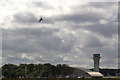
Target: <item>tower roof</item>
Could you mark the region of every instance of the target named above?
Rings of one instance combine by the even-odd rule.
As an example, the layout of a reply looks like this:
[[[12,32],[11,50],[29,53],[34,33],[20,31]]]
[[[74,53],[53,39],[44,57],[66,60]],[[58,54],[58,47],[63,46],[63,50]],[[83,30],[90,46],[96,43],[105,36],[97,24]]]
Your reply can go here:
[[[94,57],[100,57],[100,54],[93,54]]]

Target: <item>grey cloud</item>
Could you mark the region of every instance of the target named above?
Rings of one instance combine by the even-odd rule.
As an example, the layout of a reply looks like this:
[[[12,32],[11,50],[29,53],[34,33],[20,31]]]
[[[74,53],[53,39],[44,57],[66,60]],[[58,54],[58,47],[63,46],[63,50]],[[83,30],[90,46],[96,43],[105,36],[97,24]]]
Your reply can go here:
[[[101,60],[106,57],[102,57],[104,58],[101,58],[100,65],[100,67],[104,68],[109,67],[107,68],[112,68],[113,65],[114,67],[118,68],[118,64],[117,60],[119,59],[115,58],[117,59],[110,59],[109,57],[109,60]]]
[[[78,12],[76,12],[76,9],[72,8],[72,10],[73,12],[66,14],[61,14],[56,16],[46,17],[44,14],[43,18],[46,19],[41,23],[47,24],[45,23],[50,24],[52,24],[58,21],[66,21],[71,23],[72,22],[78,23],[87,21],[92,22],[96,22],[102,19],[109,20],[107,19],[106,18],[107,14],[104,12],[100,12],[102,13],[97,12],[93,11],[95,12],[90,11],[88,12],[87,10],[85,11],[78,10]],[[24,13],[26,14],[17,13],[14,17],[15,19],[13,20],[17,22],[28,23],[37,23],[38,21],[38,20],[35,16],[35,15],[29,12]],[[93,8],[96,8],[96,5],[94,4],[99,4],[99,5],[102,9],[103,10],[107,10],[105,9],[104,8],[105,4],[107,5],[111,5],[108,3],[90,3],[87,5],[85,5],[85,9],[89,8],[87,7],[92,7],[93,5]],[[47,5],[50,5],[46,3],[41,3],[41,2],[39,3],[32,3],[35,5],[41,6],[41,8],[45,6],[48,6],[47,8],[51,8]],[[77,6],[76,8],[78,9],[80,8],[81,10],[81,7]],[[113,4],[112,2],[111,4]]]
[[[12,17],[14,18],[13,21],[14,22],[25,24],[26,23],[37,23],[39,21],[35,16],[34,14],[30,12],[25,12],[23,13],[19,12],[21,13],[17,13]]]
[[[35,60],[43,63],[49,62],[49,63],[57,65],[56,64],[64,63],[63,58],[58,56],[57,54],[55,55],[54,53],[54,55],[47,57],[39,58],[41,57],[36,57]],[[49,55],[50,55],[50,54],[49,53]]]
[[[103,51],[101,51],[105,54],[103,55],[107,57],[107,58],[112,60],[113,59],[118,58],[118,51],[117,53],[118,50],[116,46],[110,47],[111,46],[107,47],[104,47]],[[108,57],[108,55],[109,55],[109,56]]]
[[[106,44],[104,44],[101,42],[100,41],[98,38],[92,35],[88,35],[90,36],[87,36],[86,41],[87,42],[83,44],[85,44],[85,47],[90,47],[92,48],[95,47],[93,48],[97,47],[101,47],[105,45]]]
[[[112,37],[114,33],[115,34],[118,34],[118,29],[117,24],[109,23],[107,25],[101,24],[97,24],[87,27],[89,26],[85,27],[84,28],[91,31],[92,31],[96,33],[98,33],[106,37]]]
[[[8,53],[11,55],[17,56],[18,55],[22,55],[20,54],[25,53],[31,56],[34,54],[36,55],[40,55],[39,54],[47,56],[48,54],[50,55],[54,55],[61,53],[70,52],[70,51],[72,48],[71,44],[63,46],[61,45],[62,43],[60,38],[56,36],[55,37],[55,33],[58,33],[56,32],[60,30],[54,29],[46,29],[42,28],[44,29],[25,29],[9,30],[3,30],[3,40],[2,44],[3,43],[2,47],[3,53],[3,57],[5,57],[9,58],[9,56],[5,56],[9,54]],[[46,57],[49,58],[49,57],[50,56]]]
[[[25,63],[29,63],[27,62],[31,63],[34,62],[28,59],[15,56],[16,57],[6,57],[8,58],[4,60],[3,59],[2,64],[10,63],[14,64]]]
[[[17,52],[22,52],[20,53],[26,52],[30,53],[29,52],[39,51],[39,47],[37,47],[34,45],[40,46],[41,42],[40,44],[42,38],[44,38],[48,36],[48,37],[51,36],[52,38],[52,34],[57,30],[51,30],[51,31],[46,29],[45,33],[43,28],[43,32],[41,29],[32,29],[34,30],[30,29],[21,29],[19,30],[13,30],[7,31],[9,30],[5,31],[7,30],[4,31],[3,29],[3,45],[2,47],[3,51],[6,50],[15,50]],[[9,39],[9,40],[7,39],[8,37]],[[32,47],[33,45],[34,47],[34,48]]]
[[[113,24],[116,22],[110,18],[114,18],[110,16],[111,17],[106,18],[106,16],[114,13],[106,13],[109,12],[108,8],[115,4],[113,3],[89,3],[89,4],[82,7],[78,7],[78,6],[71,8],[71,12],[67,14],[59,14],[55,16],[46,17],[45,15],[43,16],[44,20],[39,24],[46,28],[41,28],[41,26],[38,28],[34,28],[35,26],[39,26],[37,17],[33,13],[28,11],[21,13],[15,12],[17,13],[13,16],[13,20],[12,22],[8,24],[16,23],[18,23],[19,26],[23,26],[27,24],[36,23],[35,25],[29,25],[33,27],[33,28],[10,29],[3,29],[2,32],[2,43],[3,57],[4,63],[10,62],[11,63],[16,63],[27,62],[25,63],[34,62],[49,62],[55,64],[60,63],[64,63],[72,65],[72,64],[81,65],[91,65],[92,62],[82,61],[89,58],[91,59],[93,52],[99,52],[103,54],[103,56],[109,56],[105,58],[101,64],[102,66],[106,65],[107,66],[117,58],[117,43],[115,42],[112,43],[116,45],[111,45],[113,37],[113,35],[117,35],[117,28],[118,30],[117,24]],[[49,6],[51,5],[44,3],[32,3],[32,6],[40,9],[41,11],[41,8],[46,9],[49,7],[49,11],[50,9],[52,10],[54,8]],[[101,13],[93,11],[86,11],[88,10],[86,9],[91,7],[95,9],[100,8],[101,8]],[[32,56],[34,60],[32,60],[25,58],[21,58],[22,53],[26,53],[28,57]],[[99,21],[100,19],[108,21],[108,23],[104,24],[100,24]],[[78,23],[84,24],[85,22],[89,22],[93,25],[89,25],[83,26]],[[68,60],[64,60],[64,56],[65,58],[66,56],[74,61]],[[79,56],[79,61],[74,58],[74,55]],[[86,35],[83,30],[88,30],[88,34]],[[68,29],[68,33],[66,30],[64,33],[64,29]],[[110,39],[108,42],[103,40],[107,40],[106,39]],[[82,48],[79,46],[83,45],[83,47]],[[75,49],[77,46],[78,50]],[[74,32],[72,35],[72,31]],[[101,39],[104,37],[105,39]],[[104,11],[106,12],[102,12],[102,11]],[[62,22],[66,21],[65,22],[65,23]],[[60,23],[58,24],[55,23]],[[12,25],[15,26],[14,24]],[[13,57],[10,56],[15,56]]]
[[[116,2],[94,2],[87,4],[92,7],[99,8],[108,8],[112,7],[118,3]],[[107,6],[106,7],[106,5],[107,5]]]
[[[76,13],[78,14],[75,13],[73,14],[61,15],[57,17],[53,18],[54,20],[61,21],[66,21],[71,23],[72,22],[78,23],[83,22],[96,22],[100,20],[100,19],[104,19],[104,16],[102,14],[94,13],[89,13],[87,12],[83,14]]]
[[[26,29],[8,30],[3,30],[3,48],[2,46],[3,53],[3,57],[5,57],[9,58],[9,56],[5,56],[9,54],[12,55],[17,56],[23,54],[21,53],[26,53],[27,55],[32,56],[33,54],[37,56],[41,55],[45,56],[45,59],[41,58],[39,60],[39,56],[38,58],[35,58],[35,56],[33,56],[36,61],[46,62],[50,62],[54,64],[57,63],[67,63],[72,64],[72,62],[70,61],[64,61],[62,56],[62,58],[56,55],[60,54],[64,56],[65,56],[66,53],[71,55],[72,53],[74,56],[73,52],[70,52],[73,50],[74,46],[83,44],[85,50],[81,49],[84,52],[79,54],[84,54],[83,58],[84,56],[85,58],[85,54],[87,58],[88,54],[90,56],[93,54],[89,51],[93,50],[91,49],[87,51],[86,52],[87,48],[91,48],[96,49],[96,47],[103,48],[101,47],[108,46],[109,44],[108,42],[108,45],[101,43],[99,39],[95,36],[91,34],[87,35],[86,35],[82,33],[80,34],[83,35],[86,37],[82,42],[80,38],[78,37],[74,37],[75,39],[72,40],[73,37],[64,37],[66,41],[67,40],[70,40],[66,42],[69,44],[64,43],[64,45],[61,41],[61,39],[60,37],[55,35],[56,33],[60,33],[61,32],[57,29],[39,28],[37,29]],[[113,53],[117,54],[115,49],[114,51],[109,48],[108,49],[101,51],[105,55],[109,55],[107,54],[108,52],[111,56],[110,58],[112,57]],[[33,61],[25,60],[28,62],[32,62]],[[12,61],[13,59],[10,58],[12,63]],[[83,42],[83,41],[87,41],[88,42]],[[78,64],[76,61],[75,64]],[[54,57],[58,57],[57,59]],[[80,35],[78,34],[77,34],[78,36]],[[71,56],[70,58],[72,58],[74,60]],[[99,51],[98,49],[97,52]],[[19,58],[18,61],[20,60]],[[115,56],[114,58],[116,58]],[[58,60],[59,59],[61,60]]]
[[[94,13],[91,9],[91,11],[87,11],[87,10],[83,12],[80,10],[78,12],[74,11],[75,10],[77,9],[73,9],[73,11],[74,12],[72,12],[69,14],[70,13],[66,14],[62,14],[55,16],[51,17],[51,18],[52,21],[50,22],[54,22],[54,23],[58,21],[61,22],[65,21],[69,23],[73,23],[76,24],[84,22],[88,22],[95,23],[99,22],[100,20],[104,20],[110,22],[111,23],[112,22],[116,22],[114,21],[113,20],[116,15],[115,21],[116,20],[117,22],[117,14],[114,14],[117,12],[113,12],[112,14],[109,10],[108,12],[107,10],[102,7],[102,10],[104,10],[100,12],[94,11]],[[107,17],[108,15],[107,14],[108,13],[111,13],[112,17],[111,15],[111,17]],[[50,18],[48,18],[49,22],[50,20],[49,21]],[[105,10],[105,12],[103,11]]]
[[[99,35],[100,34],[106,37],[110,37],[109,38],[113,36],[114,34],[118,34],[118,27],[116,23],[112,22],[109,23],[105,24],[102,24],[98,23],[91,25],[87,26],[77,25],[73,25],[71,28],[75,30],[83,29],[94,32],[94,33]]]
[[[117,13],[115,7],[113,5],[117,6],[118,5],[116,3],[109,3],[109,2],[103,3],[103,2],[93,2],[88,4],[88,5],[85,5],[81,7],[81,6],[77,5],[77,6],[71,8],[72,12],[67,14],[61,14],[53,17],[53,19],[54,21],[67,21],[69,23],[73,22],[73,23],[80,23],[80,22],[92,22],[92,23],[95,23],[98,22],[99,20],[107,20],[108,22],[110,21],[111,22],[112,19],[114,18],[112,16],[114,16],[115,17],[116,16],[116,19],[117,19],[117,14],[116,14]],[[107,17],[109,12],[109,15],[111,14],[111,17]],[[99,8],[101,8],[99,12],[99,9],[97,9],[97,5]],[[112,11],[109,11],[108,8],[112,9]],[[93,8],[90,11],[89,8]],[[96,10],[98,10],[97,12]],[[96,10],[93,9],[96,9]],[[84,8],[82,9],[82,8]],[[85,9],[83,10],[83,9]],[[113,11],[113,10],[115,10]],[[117,20],[116,21],[117,21]]]
[[[44,20],[40,23],[43,24],[41,23],[46,24],[53,24],[54,22],[54,18],[53,17],[49,17],[43,16],[36,17],[35,14],[34,14],[30,12],[24,12],[24,14],[22,13],[16,13],[13,17],[13,21],[11,22],[16,23],[26,24],[39,23],[39,18],[42,17],[43,19]]]
[[[47,9],[52,9],[55,8],[51,5],[48,4],[50,3],[44,2],[33,2],[33,4],[32,2],[33,6],[40,8],[43,8],[49,10]]]

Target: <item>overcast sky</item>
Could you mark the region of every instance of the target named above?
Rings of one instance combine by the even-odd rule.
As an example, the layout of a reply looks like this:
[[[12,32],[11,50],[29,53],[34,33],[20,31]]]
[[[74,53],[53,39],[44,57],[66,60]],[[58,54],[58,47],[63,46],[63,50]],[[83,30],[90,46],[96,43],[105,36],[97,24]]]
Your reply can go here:
[[[117,68],[118,64],[118,26],[117,20],[118,12],[118,3],[116,2],[75,2],[71,0],[72,1],[66,2],[68,1],[61,2],[57,1],[45,2],[18,2],[17,0],[13,2],[3,1],[2,1],[0,8],[3,12],[0,12],[1,17],[0,20],[0,24],[2,27],[2,55],[0,59],[2,59],[2,64],[11,63],[15,64],[26,63],[50,63],[55,65],[58,64],[67,64],[71,66],[78,67],[92,68],[93,66],[93,60],[92,58],[94,53],[100,53],[101,55],[100,67],[103,68],[107,67],[112,68]],[[40,17],[44,18],[43,19],[40,23],[38,22]]]

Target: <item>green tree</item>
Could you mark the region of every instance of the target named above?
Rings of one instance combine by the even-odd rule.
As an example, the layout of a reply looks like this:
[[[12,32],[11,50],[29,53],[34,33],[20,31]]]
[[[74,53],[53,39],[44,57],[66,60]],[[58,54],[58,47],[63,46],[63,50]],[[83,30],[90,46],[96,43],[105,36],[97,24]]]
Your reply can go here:
[[[21,76],[25,76],[25,72],[24,68],[19,67],[16,71],[16,73],[17,77]]]
[[[57,72],[56,71],[56,66],[52,65],[51,70],[52,68],[52,77],[56,77]]]
[[[43,65],[41,64],[37,64],[33,66],[35,67],[35,69],[33,73],[32,73],[34,77],[39,76],[40,78],[41,73],[40,75],[42,68]]]
[[[17,70],[18,67],[16,65],[10,64],[4,64],[6,65],[2,66],[2,70],[3,76],[8,77],[6,78],[10,78],[13,77],[11,78],[16,77],[16,74],[14,74],[15,70]]]
[[[37,77],[38,73],[38,71],[33,71],[32,74],[33,77]]]
[[[35,64],[30,63],[32,64],[28,64],[27,67],[27,72],[28,78],[34,70],[35,70],[34,65]]]
[[[42,70],[40,74],[41,77],[48,77],[48,71],[46,70]]]
[[[43,65],[42,70],[40,74],[41,74],[41,77],[52,77],[52,73],[53,73],[52,69],[52,65],[48,63],[47,63]]]
[[[60,64],[59,63],[56,67],[56,74],[57,76],[62,75],[62,65]]]
[[[41,64],[34,64],[30,63],[32,64],[21,64],[18,66],[17,66],[13,64],[6,64],[2,66],[2,73],[4,77],[11,78],[16,78],[20,76],[35,77],[39,76],[42,77],[50,77],[48,78],[52,77],[55,77],[61,75],[62,76],[71,75],[73,73],[74,69],[65,64],[59,64],[56,66],[49,64],[51,63]],[[108,72],[107,70],[107,74],[110,72],[111,72],[111,75],[114,75],[115,72],[113,73],[112,74],[113,70],[111,70]],[[26,72],[26,76],[25,74]]]
[[[11,78],[16,78],[17,77],[16,72],[16,70],[11,70],[10,75]]]
[[[62,75],[65,76],[69,74],[69,66],[65,64],[63,64],[62,67]]]
[[[39,72],[37,73],[40,73],[42,69],[43,64],[42,66],[42,64],[37,64],[39,65],[35,65],[35,70]]]
[[[9,78],[10,75],[8,69],[2,69],[2,75],[5,77]]]
[[[58,64],[56,67],[56,72],[58,77],[60,75],[64,77],[67,75],[71,75],[74,71],[74,69],[65,64],[60,65],[62,64]]]

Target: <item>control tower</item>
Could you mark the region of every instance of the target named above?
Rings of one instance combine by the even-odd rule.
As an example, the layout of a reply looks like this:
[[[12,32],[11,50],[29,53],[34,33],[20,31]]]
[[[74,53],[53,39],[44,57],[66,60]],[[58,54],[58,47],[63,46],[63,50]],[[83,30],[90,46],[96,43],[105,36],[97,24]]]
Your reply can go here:
[[[99,63],[101,56],[100,58],[100,54],[93,54],[94,66],[94,72],[99,72]]]

